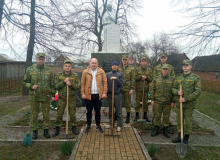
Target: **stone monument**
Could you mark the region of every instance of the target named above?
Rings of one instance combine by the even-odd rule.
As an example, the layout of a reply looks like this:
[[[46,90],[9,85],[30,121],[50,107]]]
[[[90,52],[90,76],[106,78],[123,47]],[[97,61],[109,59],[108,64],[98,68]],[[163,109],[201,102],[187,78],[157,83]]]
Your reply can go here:
[[[112,5],[108,4],[106,13],[104,14],[102,23],[104,27],[103,32],[104,32],[104,36],[103,51],[101,52],[96,53],[92,53],[91,56],[93,58],[97,58],[98,60],[99,65],[103,67],[104,71],[107,72],[111,71],[111,62],[114,61],[118,61],[120,65],[121,61],[121,58],[123,54],[129,54],[127,53],[120,52],[120,26],[114,23],[116,22],[115,18],[115,14],[112,9]]]

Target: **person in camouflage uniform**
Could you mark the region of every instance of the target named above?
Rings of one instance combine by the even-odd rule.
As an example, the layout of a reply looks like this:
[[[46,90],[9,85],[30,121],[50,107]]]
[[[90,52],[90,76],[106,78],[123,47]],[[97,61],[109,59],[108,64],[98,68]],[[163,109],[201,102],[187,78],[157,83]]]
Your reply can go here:
[[[161,53],[160,55],[160,59],[161,63],[155,66],[153,71],[153,75],[154,77],[160,75],[161,75],[161,71],[162,67],[163,64],[167,64],[169,67],[169,71],[170,69],[169,74],[169,76],[173,76],[175,79],[175,74],[174,69],[172,65],[166,63],[168,58],[167,55],[167,53]]]
[[[177,129],[179,133],[178,137],[172,140],[173,143],[177,143],[181,141],[180,134],[180,103],[182,103],[183,109],[183,121],[185,121],[184,128],[184,136],[183,143],[188,144],[189,135],[192,133],[192,118],[193,110],[195,107],[196,100],[199,96],[201,93],[201,82],[200,77],[196,75],[191,72],[192,66],[192,61],[190,60],[183,60],[183,64],[182,66],[184,73],[176,78],[176,79],[174,83],[174,87],[172,91],[175,97],[176,106],[175,111],[176,109],[177,119]],[[182,86],[182,91],[180,91],[180,83]],[[179,98],[180,95],[182,95],[182,98]]]
[[[135,106],[136,116],[134,120],[134,121],[138,121],[136,120],[139,119],[140,105],[141,100],[142,102],[143,92],[143,83],[145,80],[144,93],[144,105],[143,103],[144,111],[144,120],[145,118],[147,122],[151,122],[150,121],[147,116],[148,107],[147,100],[148,102],[148,97],[149,85],[152,80],[152,70],[149,68],[147,68],[147,59],[144,55],[142,58],[141,56],[141,67],[137,68],[136,67],[135,74],[135,83],[136,97],[136,101]]]
[[[135,75],[133,66],[128,65],[128,55],[122,55],[122,64],[124,65],[120,66],[119,66],[118,70],[124,74],[124,85],[122,89],[122,94],[124,98],[126,107],[127,115],[125,123],[129,123],[130,121],[131,104],[131,97],[133,94],[133,92],[135,84]]]
[[[44,137],[49,138],[50,138],[49,131],[48,131],[50,124],[50,119],[49,115],[50,109],[50,99],[54,100],[54,96],[55,92],[54,87],[54,79],[52,69],[48,67],[44,66],[45,60],[45,54],[43,53],[37,53],[37,59],[36,57],[37,65],[34,65],[27,68],[24,78],[23,83],[29,90],[29,95],[31,110],[30,126],[33,131],[32,139],[37,139],[38,137],[38,120],[37,120],[40,109],[40,104],[41,104],[43,116]],[[53,95],[52,97],[51,99],[51,95]]]
[[[175,104],[174,101],[172,92],[172,88],[174,84],[175,78],[169,75],[169,65],[167,64],[163,64],[162,67],[162,75],[159,75],[154,77],[152,82],[150,85],[150,94],[151,104],[154,108],[154,113],[155,115],[153,125],[154,123],[155,128],[151,135],[153,137],[159,134],[159,127],[161,124],[161,116],[163,112],[163,121],[162,123],[164,127],[163,129],[163,133],[165,137],[170,138],[170,136],[167,129],[169,125],[169,119],[171,108],[173,108]]]
[[[54,134],[52,136],[54,137],[58,135],[59,135],[60,126],[62,125],[63,116],[67,103],[67,84],[69,87],[69,92],[68,107],[70,118],[70,125],[72,126],[72,130],[73,134],[77,135],[80,133],[79,132],[76,127],[76,114],[75,116],[76,110],[76,90],[79,90],[80,88],[80,81],[78,76],[77,73],[71,72],[72,67],[71,64],[72,62],[69,60],[65,60],[64,63],[63,68],[63,72],[58,72],[55,78],[55,84],[54,86],[56,90],[58,90],[59,93],[59,97],[57,111],[57,115],[55,123],[55,127],[56,127]]]

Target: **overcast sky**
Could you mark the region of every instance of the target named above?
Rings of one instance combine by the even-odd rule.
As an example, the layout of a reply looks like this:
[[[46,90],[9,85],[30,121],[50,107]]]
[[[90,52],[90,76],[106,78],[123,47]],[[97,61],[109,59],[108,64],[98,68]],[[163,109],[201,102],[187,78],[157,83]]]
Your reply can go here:
[[[152,37],[153,34],[156,33],[163,32],[168,33],[171,31],[175,30],[180,26],[184,25],[190,22],[190,19],[183,16],[187,16],[185,14],[178,12],[182,7],[182,5],[175,7],[171,6],[171,0],[143,0],[143,8],[140,13],[143,15],[141,16],[136,16],[134,19],[136,20],[138,27],[139,25],[138,32],[140,40],[145,40]]]

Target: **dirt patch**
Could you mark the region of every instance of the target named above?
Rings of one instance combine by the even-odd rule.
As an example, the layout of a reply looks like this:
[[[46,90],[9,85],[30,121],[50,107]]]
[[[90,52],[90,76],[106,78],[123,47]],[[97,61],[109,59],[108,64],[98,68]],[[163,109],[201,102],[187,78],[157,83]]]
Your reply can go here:
[[[28,147],[26,146],[22,146],[20,142],[1,142],[0,145],[0,156],[2,160],[19,160],[17,159],[28,160],[32,159],[39,160],[68,160],[70,156],[63,155],[59,149],[59,145],[63,142],[32,142],[32,146]]]

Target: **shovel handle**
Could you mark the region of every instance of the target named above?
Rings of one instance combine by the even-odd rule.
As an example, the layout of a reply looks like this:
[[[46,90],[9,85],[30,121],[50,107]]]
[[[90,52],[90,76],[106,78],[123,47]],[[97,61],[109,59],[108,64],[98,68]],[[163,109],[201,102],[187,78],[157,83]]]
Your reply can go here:
[[[183,112],[182,103],[180,103],[180,116],[181,130],[181,139],[183,139]],[[182,91],[182,85],[180,85],[180,91]],[[180,95],[180,98],[182,98],[182,95]]]
[[[69,92],[69,86],[67,84],[67,99],[66,112],[66,136],[68,133],[68,106]]]
[[[113,133],[113,129],[114,117],[114,82],[115,82],[113,78],[112,80],[112,115],[111,128],[112,133]]]
[[[143,88],[142,101],[142,106],[141,119],[143,119],[143,115],[144,107],[143,109],[144,101],[144,93],[145,83],[145,79],[143,82]]]

